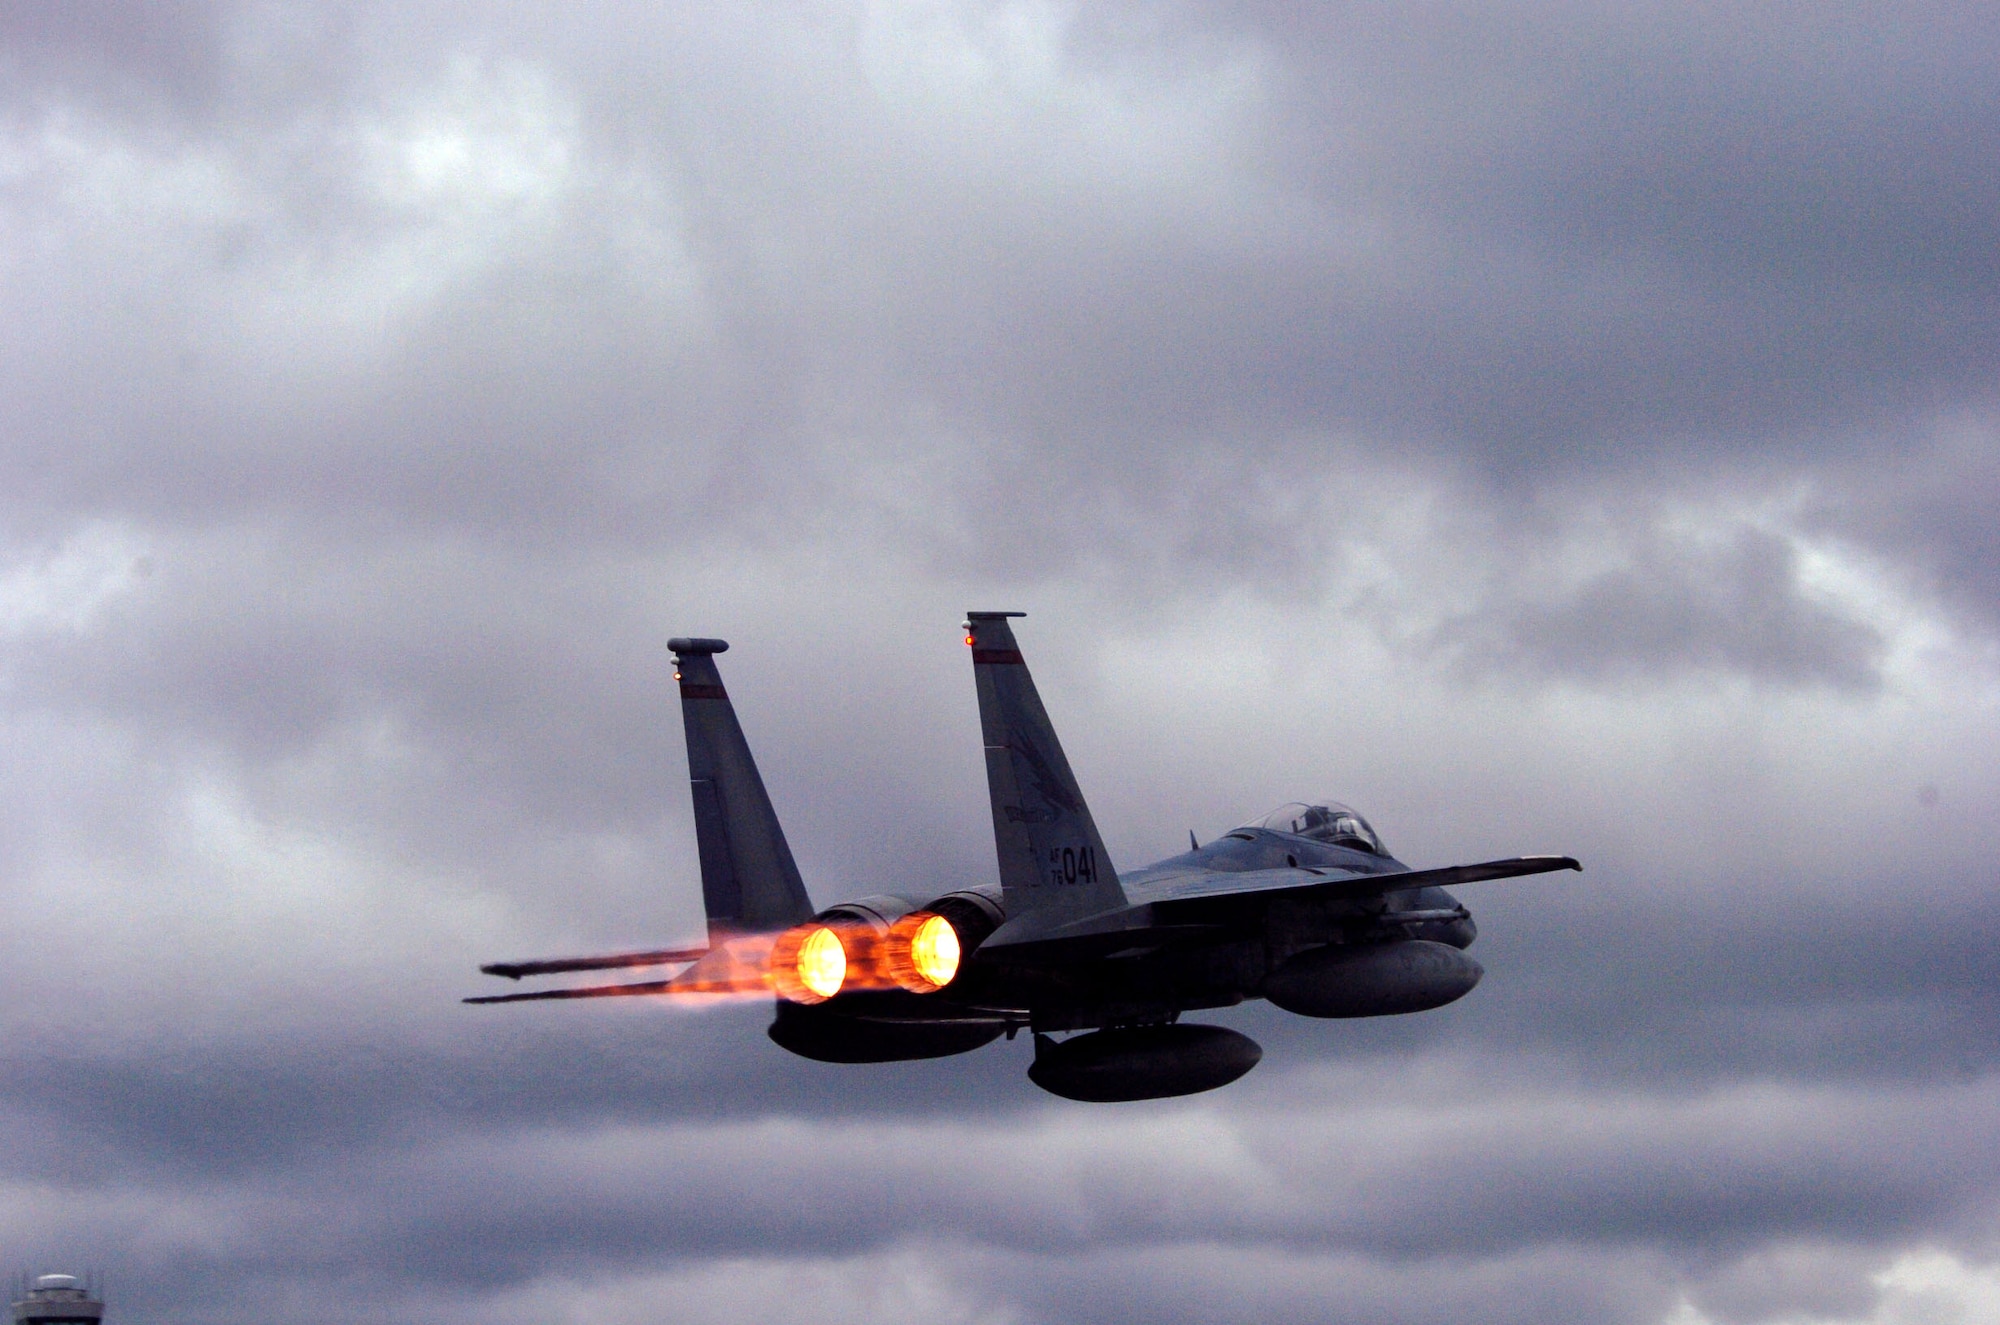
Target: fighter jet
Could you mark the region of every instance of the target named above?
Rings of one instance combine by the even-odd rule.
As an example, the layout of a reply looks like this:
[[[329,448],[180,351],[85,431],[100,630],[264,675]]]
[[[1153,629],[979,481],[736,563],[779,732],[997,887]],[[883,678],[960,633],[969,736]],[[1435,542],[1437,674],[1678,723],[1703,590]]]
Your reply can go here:
[[[1570,856],[1524,856],[1417,871],[1398,861],[1362,815],[1331,799],[1294,802],[1178,855],[1125,874],[1114,867],[1008,623],[1021,612],[971,612],[965,622],[984,741],[999,881],[926,899],[882,894],[817,910],[809,897],[718,670],[722,639],[674,638],[709,943],[702,947],[490,964],[481,971],[514,979],[558,973],[681,966],[669,979],[481,996],[470,1004],[605,997],[752,996],[776,1001],[768,1037],[796,1055],[833,1063],[869,1063],[962,1054],[1028,1029],[1035,1045],[1030,1080],[1074,1101],[1111,1102],[1185,1095],[1226,1085],[1253,1069],[1263,1053],[1255,1041],[1227,1027],[1181,1022],[1182,1014],[1260,999],[1307,1018],[1349,1018],[1420,1012],[1453,1002],[1475,987],[1483,968],[1467,953],[1477,929],[1449,886],[1582,867]]]

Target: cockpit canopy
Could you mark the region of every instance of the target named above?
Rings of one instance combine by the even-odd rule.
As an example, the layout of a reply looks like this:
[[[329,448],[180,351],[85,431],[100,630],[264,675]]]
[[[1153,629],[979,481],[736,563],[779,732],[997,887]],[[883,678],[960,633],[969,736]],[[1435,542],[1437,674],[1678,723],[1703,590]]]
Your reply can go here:
[[[1364,819],[1349,807],[1334,801],[1324,801],[1315,803],[1294,802],[1283,805],[1249,827],[1301,836],[1309,839],[1380,855],[1388,854],[1380,839]]]

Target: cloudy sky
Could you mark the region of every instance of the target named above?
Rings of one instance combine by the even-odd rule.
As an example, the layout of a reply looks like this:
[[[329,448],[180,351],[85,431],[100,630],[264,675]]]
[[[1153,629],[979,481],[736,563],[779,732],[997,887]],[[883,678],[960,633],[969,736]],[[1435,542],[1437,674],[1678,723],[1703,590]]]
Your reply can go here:
[[[1633,1325],[1912,1325],[2000,1318],[2000,153],[2000,19],[1989,4],[1346,4],[989,3],[56,5],[7,0],[0,32],[0,1263],[104,1271],[118,1321],[636,1325],[670,1322],[1614,1322]],[[1140,1106],[1074,1106],[1029,1085],[1025,1041],[930,1065],[828,1068],[777,1051],[761,1007],[463,1006],[482,960],[691,939],[702,927],[669,635],[726,636],[725,672],[816,900],[995,878],[961,611],[1008,607],[1117,863],[1130,869],[1303,795],[1349,799],[1413,865],[1562,850],[1587,871],[1469,888],[1487,980],[1460,1005],[1387,1023],[1308,1023],[1257,1005],[1214,1015],[1266,1045],[1259,1071],[1222,1093]]]

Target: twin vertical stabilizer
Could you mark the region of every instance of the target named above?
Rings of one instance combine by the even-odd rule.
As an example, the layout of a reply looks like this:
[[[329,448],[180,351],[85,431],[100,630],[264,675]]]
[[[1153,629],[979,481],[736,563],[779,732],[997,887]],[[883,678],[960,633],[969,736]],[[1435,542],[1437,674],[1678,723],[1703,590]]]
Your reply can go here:
[[[702,885],[712,943],[734,934],[778,931],[812,918],[813,908],[713,658],[728,648],[725,640],[676,638],[669,641],[680,686]]]
[[[1012,613],[969,612],[966,637],[972,651],[1003,899],[1007,915],[1016,921],[1032,916],[1031,931],[1040,932],[1127,905],[1118,877],[1007,623]],[[677,663],[705,907],[713,943],[735,934],[777,932],[810,919],[815,913],[716,666],[715,656],[729,646],[716,639],[676,638],[668,642]]]
[[[972,612],[967,615],[967,640],[972,652],[1004,902],[1010,919],[1034,915],[1037,931],[1125,906],[1126,897],[1006,619],[1021,613]]]

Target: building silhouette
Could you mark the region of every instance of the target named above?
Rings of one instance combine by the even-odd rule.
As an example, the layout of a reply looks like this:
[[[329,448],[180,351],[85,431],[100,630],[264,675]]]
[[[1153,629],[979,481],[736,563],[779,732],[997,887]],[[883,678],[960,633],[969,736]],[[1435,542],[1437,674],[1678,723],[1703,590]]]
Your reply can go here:
[[[90,1283],[68,1274],[51,1273],[35,1277],[31,1283],[24,1274],[19,1282],[19,1296],[12,1304],[13,1321],[18,1325],[97,1325],[103,1318],[104,1304]]]

